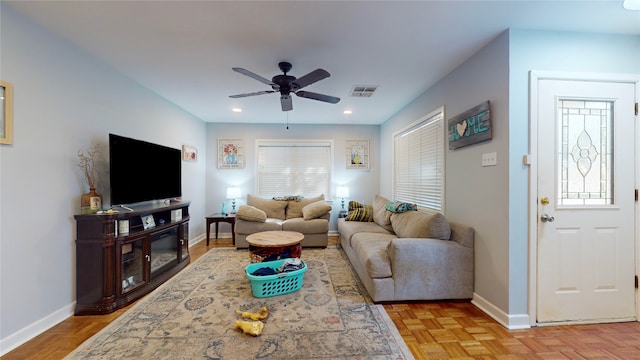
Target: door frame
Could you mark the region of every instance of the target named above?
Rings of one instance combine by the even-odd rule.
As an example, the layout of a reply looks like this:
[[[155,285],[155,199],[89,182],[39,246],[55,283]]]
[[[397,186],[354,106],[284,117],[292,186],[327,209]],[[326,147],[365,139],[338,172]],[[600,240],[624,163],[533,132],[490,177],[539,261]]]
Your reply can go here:
[[[543,80],[559,80],[605,82],[632,83],[635,87],[635,103],[640,102],[640,74],[587,73],[540,71],[530,71],[529,76],[529,152],[523,159],[523,163],[529,166],[528,222],[529,226],[529,320],[530,326],[538,326],[537,319],[537,276],[538,218],[537,214],[538,210],[537,198],[538,190],[537,182],[538,176],[538,160],[537,156],[538,148],[538,81]],[[640,275],[640,222],[639,218],[640,210],[639,204],[637,200],[634,207],[635,217],[634,231],[635,243],[635,269],[636,275]],[[639,189],[640,171],[640,123],[635,128],[635,169],[634,178],[635,188]],[[635,292],[636,321],[640,321],[640,293],[637,288]],[[637,125],[639,118],[637,114],[635,118]]]

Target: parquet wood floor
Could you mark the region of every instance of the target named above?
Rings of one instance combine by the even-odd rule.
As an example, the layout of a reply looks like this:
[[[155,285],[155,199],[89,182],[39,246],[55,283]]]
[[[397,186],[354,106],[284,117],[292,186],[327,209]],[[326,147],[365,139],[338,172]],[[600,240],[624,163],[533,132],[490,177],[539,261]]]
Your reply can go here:
[[[411,302],[407,303],[384,303],[384,307],[416,359],[510,359],[609,359],[640,360],[640,322],[609,324],[542,327],[523,330],[509,331],[489,317],[469,302]],[[32,359],[43,360],[60,360],[87,339],[116,319],[129,308],[127,307],[108,315],[96,316],[73,316],[69,318],[28,342],[1,357],[2,360]],[[202,241],[190,248],[192,262],[214,247],[232,247],[231,239],[211,239],[209,247]],[[329,245],[338,244],[337,237],[330,237]]]
[[[418,302],[401,304],[393,303],[384,304],[385,309],[395,324],[406,343],[417,360],[424,359],[640,359],[640,323],[636,322],[562,326],[539,327],[521,330],[507,330],[469,302]]]

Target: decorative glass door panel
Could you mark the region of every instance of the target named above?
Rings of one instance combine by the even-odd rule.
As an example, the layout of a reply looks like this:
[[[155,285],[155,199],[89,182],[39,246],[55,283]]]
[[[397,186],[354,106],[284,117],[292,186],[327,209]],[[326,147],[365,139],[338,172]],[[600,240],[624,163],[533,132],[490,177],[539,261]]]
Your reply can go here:
[[[147,261],[147,257],[144,250],[144,236],[136,240],[125,242],[121,247],[121,288],[123,293],[133,290],[136,287],[145,283],[145,264]]]
[[[181,229],[180,236],[181,234],[180,245],[181,249],[180,254],[180,261],[182,261],[186,259],[189,255],[188,243],[189,235],[189,223],[185,223],[181,225]]]
[[[559,142],[556,146],[558,150],[558,207],[567,206],[612,205],[614,201],[614,193],[612,176],[614,172],[613,153],[613,101],[608,101],[565,99],[558,99],[558,108]]]

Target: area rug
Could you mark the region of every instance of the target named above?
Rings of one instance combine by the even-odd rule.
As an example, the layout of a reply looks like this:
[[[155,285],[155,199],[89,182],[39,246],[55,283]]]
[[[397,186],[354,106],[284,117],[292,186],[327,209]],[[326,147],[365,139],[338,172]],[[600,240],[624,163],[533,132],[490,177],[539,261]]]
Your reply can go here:
[[[301,289],[291,293],[264,298],[254,297],[244,269],[249,262],[248,252],[244,250],[214,248],[136,304],[116,320],[68,355],[65,359],[298,359],[414,359],[382,306],[373,304],[340,248],[304,249],[301,257],[308,267],[304,275]],[[256,312],[264,305],[270,312],[261,335],[256,337],[244,334],[234,328],[235,321],[241,319],[236,310]]]

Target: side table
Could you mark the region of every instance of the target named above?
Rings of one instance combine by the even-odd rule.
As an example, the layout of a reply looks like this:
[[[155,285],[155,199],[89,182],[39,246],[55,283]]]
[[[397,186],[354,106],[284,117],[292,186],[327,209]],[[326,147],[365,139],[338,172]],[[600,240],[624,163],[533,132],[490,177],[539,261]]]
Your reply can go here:
[[[215,213],[210,215],[206,216],[206,245],[209,246],[210,236],[210,225],[213,223],[215,226],[215,238],[217,239],[218,237],[219,223],[223,222],[231,224],[232,242],[235,246],[235,233],[234,229],[235,223],[235,214],[229,214]]]

